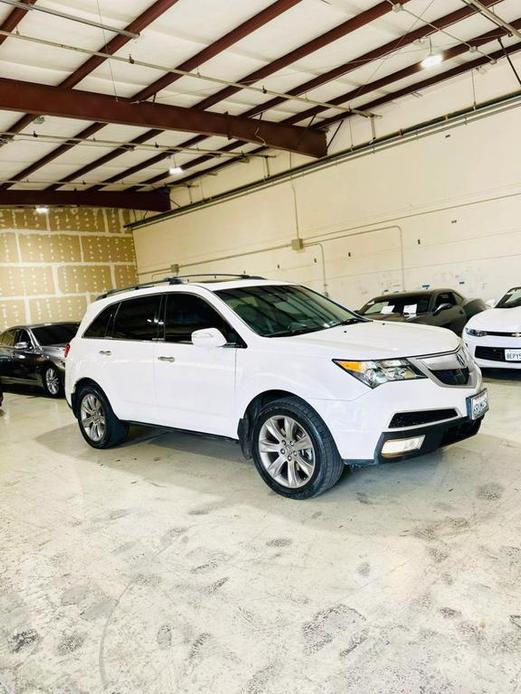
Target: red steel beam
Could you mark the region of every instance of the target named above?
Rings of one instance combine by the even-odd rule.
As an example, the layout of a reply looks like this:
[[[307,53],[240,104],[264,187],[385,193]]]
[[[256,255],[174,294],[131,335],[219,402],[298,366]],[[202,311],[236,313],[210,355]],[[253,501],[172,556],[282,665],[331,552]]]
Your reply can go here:
[[[0,30],[7,32],[12,32],[27,13],[30,10],[24,10],[20,8],[14,8],[8,16],[0,26]],[[0,35],[0,45],[2,45],[8,37],[5,35]],[[25,0],[25,4],[30,5],[34,5],[37,0]]]
[[[288,150],[314,157],[324,156],[327,152],[325,134],[298,127],[190,108],[146,102],[134,104],[109,95],[81,90],[73,90],[0,77],[0,109],[37,114],[43,110],[45,114],[58,117],[71,118],[147,128],[201,133],[239,139],[257,143],[261,142],[271,147]]]
[[[359,107],[361,109],[373,109],[384,104],[453,78],[489,63],[489,58],[484,56],[476,60],[464,63],[441,73],[403,88],[399,90],[373,100]],[[231,163],[226,161],[204,170],[196,172],[180,179],[179,183],[185,184],[205,174],[217,172]],[[521,42],[513,45],[489,54],[492,59],[498,60],[514,53],[521,51]],[[319,122],[315,127],[324,127],[357,115],[353,113],[346,113],[337,115]],[[259,153],[268,148],[263,147],[255,149],[253,153]],[[231,143],[228,147],[230,151],[236,143]],[[133,192],[134,188],[127,188],[127,192]],[[519,19],[513,25],[519,27]]]
[[[321,80],[321,84],[345,74],[359,67],[363,64],[368,64],[418,40],[433,34],[475,14],[478,10],[467,6],[444,16],[431,23],[435,26],[426,25],[410,32],[321,75],[291,91],[301,93],[309,89],[312,81],[317,86],[317,80]],[[276,98],[247,110],[243,115],[250,117],[276,105],[285,100],[281,98]],[[292,123],[301,121],[305,118],[315,115],[324,109],[316,107],[303,112],[306,115],[298,114],[282,121]],[[140,167],[133,167],[106,180],[111,183],[138,172]],[[191,168],[212,159],[212,155],[205,155],[191,161],[184,165],[185,168]],[[152,165],[171,155],[171,153],[161,153],[146,161],[141,167]],[[166,172],[146,179],[144,183],[155,183],[170,176]],[[228,151],[244,144],[240,143],[226,145],[222,151]],[[196,143],[195,139],[182,143],[182,146],[192,146],[205,138],[199,138]],[[484,0],[484,4],[491,6],[503,0]],[[333,98],[330,103],[337,103]],[[337,105],[345,101],[339,100]],[[102,189],[101,185],[95,188]]]
[[[241,81],[250,83],[260,80],[304,57],[364,26],[393,10],[391,6],[386,0],[365,11],[343,22],[339,25],[319,36],[244,77]],[[195,106],[199,109],[204,109],[217,103],[240,90],[240,87],[226,87],[215,94],[203,100]],[[132,167],[121,174],[117,174],[114,180],[123,178],[165,159],[172,155],[172,152],[168,152],[163,155],[157,155],[136,167]],[[204,136],[197,136],[182,144],[182,146],[192,146],[204,140]],[[87,172],[84,168],[74,172],[69,177],[71,181]],[[89,165],[88,171],[92,171],[97,165],[96,161]],[[115,150],[112,159],[123,153]],[[403,5],[411,0],[402,0]],[[98,189],[104,186],[96,186],[92,189]],[[156,136],[151,134],[150,138]],[[101,163],[106,163],[106,159]]]
[[[267,7],[180,65],[177,69],[192,70],[213,57],[303,0],[277,0]],[[22,180],[78,144],[72,141],[59,146],[14,176],[12,180]],[[125,29],[136,32],[140,31],[151,21],[159,16],[163,12],[154,13],[155,5],[172,5],[179,0],[159,0]],[[84,166],[80,170],[62,180],[73,180],[104,164],[128,150],[117,148],[114,152],[104,156],[97,162]],[[99,65],[90,59],[59,86],[73,87]],[[79,133],[76,137],[87,138],[100,131],[106,125],[103,123],[95,123]],[[154,82],[158,90],[177,80],[180,76],[169,73]],[[12,131],[18,132],[32,122],[33,116],[26,116],[13,126]],[[114,53],[129,39],[119,36],[123,42],[120,46],[110,42],[101,51]],[[134,96],[131,100],[143,100],[152,94],[151,85]],[[134,145],[160,134],[151,130],[146,138],[133,140]],[[0,185],[0,190],[9,188],[12,184]],[[93,57],[101,63],[103,58]],[[56,189],[60,186],[50,186],[50,189]]]
[[[124,191],[116,191],[112,192],[104,191],[99,192],[91,191],[53,191],[31,190],[5,190],[0,192],[0,206],[32,206],[45,205],[68,206],[89,206],[147,210],[160,212],[170,210],[170,201],[168,191],[160,190],[149,192],[128,193]]]

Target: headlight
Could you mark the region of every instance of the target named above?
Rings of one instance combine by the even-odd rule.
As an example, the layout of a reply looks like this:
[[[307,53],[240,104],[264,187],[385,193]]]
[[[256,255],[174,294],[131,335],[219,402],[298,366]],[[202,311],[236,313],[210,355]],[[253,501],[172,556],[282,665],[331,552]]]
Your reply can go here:
[[[477,330],[470,328],[465,328],[465,333],[471,336],[480,337],[486,336],[487,332],[485,331]]]
[[[357,361],[333,360],[338,366],[368,386],[374,388],[387,382],[426,378],[426,376],[421,372],[411,363],[406,359],[390,359],[392,360],[366,361]]]

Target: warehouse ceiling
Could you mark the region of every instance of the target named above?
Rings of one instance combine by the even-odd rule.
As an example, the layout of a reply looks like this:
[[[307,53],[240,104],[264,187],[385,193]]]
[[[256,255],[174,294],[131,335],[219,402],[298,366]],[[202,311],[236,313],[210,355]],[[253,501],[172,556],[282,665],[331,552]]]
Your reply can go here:
[[[169,204],[165,187],[226,160],[262,155],[266,147],[282,149],[315,158],[327,155],[328,136],[325,127],[344,119],[370,117],[379,107],[482,65],[504,60],[521,49],[521,9],[519,0],[392,0],[226,0],[128,0],[116,3],[109,0],[25,0],[0,0],[0,204],[103,204],[150,209],[166,209]]]

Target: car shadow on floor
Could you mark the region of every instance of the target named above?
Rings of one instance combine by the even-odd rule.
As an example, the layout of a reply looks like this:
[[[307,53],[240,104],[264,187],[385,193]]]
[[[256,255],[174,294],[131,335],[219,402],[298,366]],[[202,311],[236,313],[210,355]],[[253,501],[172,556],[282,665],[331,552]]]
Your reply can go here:
[[[352,533],[366,535],[368,523],[376,535],[394,535],[403,533],[407,517],[416,517],[415,508],[420,508],[427,518],[443,513],[457,517],[462,515],[457,496],[467,494],[468,475],[478,474],[485,466],[487,455],[466,442],[411,460],[345,471],[339,483],[325,494],[305,502],[295,502],[281,497],[264,485],[251,462],[244,459],[239,445],[231,440],[157,428],[132,427],[128,441],[116,448],[105,450],[91,449],[83,440],[74,422],[36,437],[36,441],[54,453],[74,458],[78,465],[98,465],[122,473],[121,485],[142,484],[163,488],[166,497],[180,489],[188,490],[190,497],[200,495],[202,500],[186,510],[187,515],[200,515],[208,512],[225,513],[241,504],[256,508],[261,512],[282,516],[291,522],[296,520],[321,528],[329,518],[337,520],[328,529],[342,534],[348,527]],[[489,450],[497,448],[500,440],[492,436],[480,434],[484,447]],[[377,520],[383,512],[386,518],[384,523]]]
[[[491,369],[487,368],[482,370],[483,379],[485,383],[490,382],[499,382],[503,383],[507,382],[516,383],[521,383],[521,369]]]

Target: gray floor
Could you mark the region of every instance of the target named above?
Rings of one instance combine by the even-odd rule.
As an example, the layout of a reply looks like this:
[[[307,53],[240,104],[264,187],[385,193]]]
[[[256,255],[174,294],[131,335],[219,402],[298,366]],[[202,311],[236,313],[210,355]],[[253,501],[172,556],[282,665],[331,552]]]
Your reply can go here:
[[[274,694],[507,693],[521,692],[521,379],[488,378],[493,407],[479,436],[422,459],[346,474],[336,489],[313,501],[291,503],[270,492],[234,444],[175,433],[139,430],[130,444],[112,451],[96,452],[85,445],[65,403],[19,393],[7,393],[0,424],[0,692],[70,694],[105,692],[112,694],[223,693]]]

